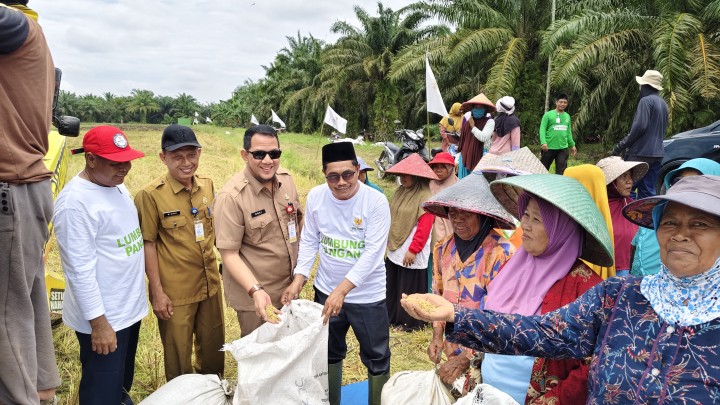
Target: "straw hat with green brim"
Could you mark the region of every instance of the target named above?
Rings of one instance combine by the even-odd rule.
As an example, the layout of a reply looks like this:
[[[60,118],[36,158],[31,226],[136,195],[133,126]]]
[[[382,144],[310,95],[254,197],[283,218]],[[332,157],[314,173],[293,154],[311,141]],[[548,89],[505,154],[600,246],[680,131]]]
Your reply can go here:
[[[495,220],[495,228],[508,229],[514,230],[516,227],[513,216],[498,202],[492,194],[488,183],[484,176],[480,173],[471,173],[453,185],[441,191],[421,205],[426,211],[434,215],[444,218],[448,217],[447,212],[448,208],[454,208],[487,216]]]
[[[665,202],[676,202],[716,216],[720,218],[720,176],[699,175],[686,177],[680,180],[667,191],[667,194],[653,197],[649,197],[631,202],[623,208],[623,215],[630,221],[640,226],[647,228],[654,229],[652,214],[653,209],[659,204]]]
[[[496,110],[495,104],[488,99],[484,94],[485,93],[480,93],[471,99],[463,103],[462,106],[463,111],[467,112],[471,111],[474,106],[486,106],[486,112],[491,112]]]
[[[631,175],[635,184],[644,177],[649,168],[648,164],[644,162],[630,161],[626,161],[617,156],[612,156],[601,159],[596,165],[602,170],[605,175],[607,186],[613,182],[624,173],[631,170]]]
[[[432,169],[419,154],[413,153],[404,159],[388,168],[386,171],[387,174],[400,175],[410,175],[425,178],[431,180],[439,180],[439,179]]]
[[[567,214],[579,224],[585,232],[582,250],[581,258],[589,262],[602,266],[610,266],[614,263],[612,244],[606,223],[590,195],[582,184],[576,180],[568,177],[551,174],[530,174],[532,175],[519,176],[493,181],[490,185],[490,189],[498,201],[510,212],[519,215],[517,201],[520,194],[525,191],[545,200]]]
[[[475,168],[473,172],[494,173],[498,173],[510,175],[545,174],[549,173],[540,160],[526,147],[500,155],[485,153]]]

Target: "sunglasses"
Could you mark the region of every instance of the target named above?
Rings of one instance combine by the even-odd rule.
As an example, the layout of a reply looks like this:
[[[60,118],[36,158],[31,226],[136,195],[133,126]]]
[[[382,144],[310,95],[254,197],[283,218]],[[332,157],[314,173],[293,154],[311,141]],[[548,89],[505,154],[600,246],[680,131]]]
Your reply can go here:
[[[349,181],[353,179],[356,173],[355,171],[348,171],[350,170],[346,171],[341,174],[334,173],[330,174],[325,177],[328,183],[334,183],[332,184],[338,183],[341,177],[345,182]]]
[[[275,150],[267,151],[247,151],[254,159],[259,160],[263,160],[267,154],[272,159],[278,159],[281,157],[282,151],[279,149],[273,149]]]

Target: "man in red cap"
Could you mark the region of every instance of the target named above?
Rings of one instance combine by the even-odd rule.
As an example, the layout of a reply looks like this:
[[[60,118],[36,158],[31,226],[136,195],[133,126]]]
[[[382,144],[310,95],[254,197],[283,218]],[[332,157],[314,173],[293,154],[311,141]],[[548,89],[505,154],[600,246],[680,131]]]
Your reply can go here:
[[[428,164],[431,168],[439,180],[431,180],[429,186],[433,196],[446,188],[458,182],[458,178],[455,173],[455,160],[451,154],[447,152],[439,152]],[[433,262],[433,251],[436,243],[440,240],[452,234],[452,226],[450,220],[439,216],[435,216],[432,230],[431,251],[428,263],[428,270],[429,286],[432,286]]]
[[[68,183],[57,197],[54,216],[55,231],[67,284],[63,302],[63,322],[75,331],[79,342],[82,373],[79,389],[79,403],[84,404],[133,404],[128,394],[133,382],[135,356],[141,321],[148,313],[144,266],[144,247],[137,211],[129,192],[123,182],[131,168],[131,161],[144,156],[142,152],[132,149],[125,134],[119,129],[111,126],[98,126],[87,132],[83,140],[83,148],[72,153],[85,153],[85,169]]]

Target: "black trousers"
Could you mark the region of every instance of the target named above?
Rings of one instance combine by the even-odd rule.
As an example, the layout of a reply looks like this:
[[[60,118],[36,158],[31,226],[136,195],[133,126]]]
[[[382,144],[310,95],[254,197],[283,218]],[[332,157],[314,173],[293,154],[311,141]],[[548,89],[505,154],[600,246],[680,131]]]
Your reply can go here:
[[[426,269],[410,269],[396,264],[386,258],[385,262],[387,283],[386,298],[389,319],[391,325],[407,330],[414,330],[424,328],[425,322],[412,318],[401,306],[400,301],[402,294],[427,293],[428,289],[428,278]]]
[[[82,374],[79,389],[79,405],[98,405],[113,404],[132,405],[133,403],[128,394],[133,384],[135,356],[139,337],[141,321],[126,328],[116,332],[117,342],[117,349],[112,353],[105,355],[92,352],[91,335],[76,332],[80,348],[80,359],[82,367]]]
[[[329,325],[328,362],[333,365],[345,359],[347,352],[346,335],[351,326],[359,343],[361,360],[371,375],[380,375],[390,373],[389,323],[384,299],[375,303],[359,304],[344,303],[338,315],[329,317]],[[323,306],[328,296],[315,288],[314,301]]]
[[[569,156],[569,147],[564,149],[549,149],[545,152],[541,152],[541,161],[545,168],[549,170],[554,159],[555,162],[555,173],[561,175],[562,175],[567,167],[567,163]]]

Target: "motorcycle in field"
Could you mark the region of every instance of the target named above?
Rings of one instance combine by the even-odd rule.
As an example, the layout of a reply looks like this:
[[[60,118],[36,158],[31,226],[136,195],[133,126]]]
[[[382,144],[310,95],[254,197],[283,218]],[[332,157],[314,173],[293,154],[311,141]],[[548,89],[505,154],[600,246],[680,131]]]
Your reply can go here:
[[[396,137],[400,140],[400,146],[390,141],[383,142],[383,150],[378,159],[375,160],[378,178],[383,178],[387,169],[396,163],[402,160],[413,153],[419,153],[427,163],[430,159],[430,153],[426,146],[426,139],[423,128],[416,131],[408,129],[396,129],[394,132]],[[394,121],[397,127],[401,121]]]

